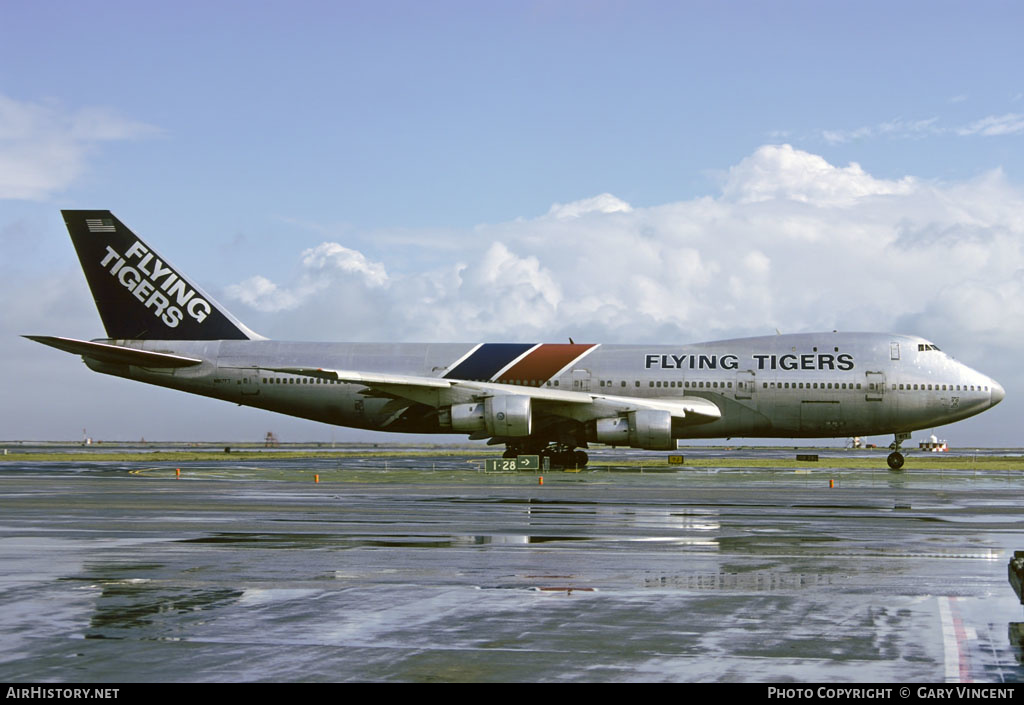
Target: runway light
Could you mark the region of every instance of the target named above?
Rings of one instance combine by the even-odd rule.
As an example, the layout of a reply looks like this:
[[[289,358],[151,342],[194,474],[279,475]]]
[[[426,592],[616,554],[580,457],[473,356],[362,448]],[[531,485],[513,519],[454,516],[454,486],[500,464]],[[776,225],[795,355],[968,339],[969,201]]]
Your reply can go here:
[[[180,477],[180,468],[177,468],[176,471],[176,479],[179,479]]]
[[[543,476],[539,476],[539,485],[543,485],[544,483]]]
[[[314,474],[315,482],[317,485],[319,482],[319,474]]]

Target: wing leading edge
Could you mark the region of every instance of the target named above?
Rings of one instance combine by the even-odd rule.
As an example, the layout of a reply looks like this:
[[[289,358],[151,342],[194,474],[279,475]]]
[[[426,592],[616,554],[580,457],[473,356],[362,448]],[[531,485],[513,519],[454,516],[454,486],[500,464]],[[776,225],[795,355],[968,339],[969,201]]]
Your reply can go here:
[[[660,411],[669,413],[674,423],[690,425],[707,423],[720,419],[722,415],[720,407],[705,398],[683,396],[672,399],[651,399],[489,382],[303,367],[278,367],[268,369],[275,372],[323,378],[344,383],[365,385],[367,396],[383,396],[431,406],[437,408],[483,401],[489,398],[507,396],[528,397],[539,413],[573,419],[582,422],[641,411]]]

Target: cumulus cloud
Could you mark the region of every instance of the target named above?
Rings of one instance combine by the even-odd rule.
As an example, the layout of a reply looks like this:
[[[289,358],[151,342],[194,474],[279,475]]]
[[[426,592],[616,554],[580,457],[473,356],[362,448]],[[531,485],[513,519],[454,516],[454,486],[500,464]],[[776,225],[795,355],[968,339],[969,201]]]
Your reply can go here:
[[[387,284],[388,276],[383,264],[370,261],[361,253],[336,243],[325,242],[316,247],[305,250],[301,255],[302,273],[297,282],[289,287],[281,287],[262,275],[255,275],[239,283],[228,286],[226,290],[229,297],[261,312],[277,312],[295,309],[340,282],[361,284],[372,290]]]
[[[764,146],[731,168],[720,194],[638,209],[608,194],[555,206],[544,215],[445,234],[462,245],[447,265],[389,274],[384,264],[330,242],[298,255],[299,272],[290,283],[253,278],[229,290],[229,296],[264,317],[252,326],[277,337],[322,337],[338,340],[536,341],[687,342],[743,335],[838,329],[917,333],[962,351],[981,344],[1014,350],[1024,337],[1024,316],[1011,316],[1024,293],[1024,192],[997,170],[969,182],[942,184],[907,177],[896,180],[877,179],[856,164],[837,166],[818,156],[786,145]]]
[[[846,167],[835,167],[819,156],[796,150],[788,145],[762,147],[731,169],[722,194],[728,200],[747,203],[788,199],[821,205],[851,205],[866,195],[905,194],[914,188],[913,179],[906,178],[898,182],[876,179],[865,173],[858,163],[852,163]]]
[[[40,200],[65,188],[84,173],[87,156],[98,142],[128,140],[159,134],[159,130],[152,126],[125,118],[106,108],[90,107],[69,111],[58,105],[18,101],[0,94],[0,199]]]

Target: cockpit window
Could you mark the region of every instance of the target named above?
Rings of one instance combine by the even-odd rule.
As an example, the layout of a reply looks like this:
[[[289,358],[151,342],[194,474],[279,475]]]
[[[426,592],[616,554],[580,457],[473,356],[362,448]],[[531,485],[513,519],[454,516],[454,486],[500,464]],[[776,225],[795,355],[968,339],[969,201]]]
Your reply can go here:
[[[939,351],[940,349],[936,346],[932,344],[918,344],[918,352],[927,351]]]

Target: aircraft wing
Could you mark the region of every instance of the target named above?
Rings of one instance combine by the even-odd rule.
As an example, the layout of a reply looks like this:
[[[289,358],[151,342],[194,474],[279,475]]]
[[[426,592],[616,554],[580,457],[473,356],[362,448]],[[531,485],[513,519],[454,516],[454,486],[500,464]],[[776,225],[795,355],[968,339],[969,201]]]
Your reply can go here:
[[[479,401],[485,398],[504,395],[529,396],[538,412],[584,421],[612,416],[639,410],[660,410],[670,412],[675,423],[698,424],[707,423],[721,418],[721,411],[717,405],[706,399],[698,397],[685,397],[652,399],[538,387],[431,377],[300,367],[267,368],[276,372],[316,377],[352,384],[363,384],[368,388],[364,394],[405,400],[438,408],[447,405]]]

